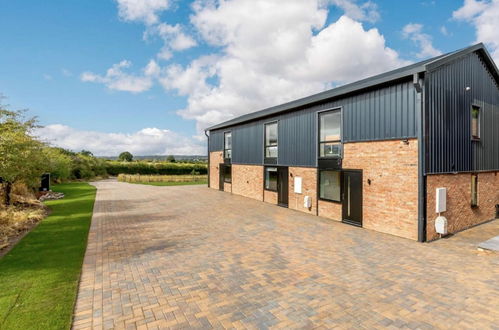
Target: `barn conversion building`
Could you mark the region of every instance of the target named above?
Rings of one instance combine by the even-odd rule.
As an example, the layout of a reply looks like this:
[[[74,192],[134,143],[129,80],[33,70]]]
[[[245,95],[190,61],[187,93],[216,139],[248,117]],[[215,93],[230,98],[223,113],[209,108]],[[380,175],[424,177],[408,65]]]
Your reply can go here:
[[[435,224],[453,233],[494,218],[499,197],[499,72],[483,43],[301,99],[238,117],[207,129],[209,157],[209,187],[350,224],[419,241],[433,240],[439,237]]]

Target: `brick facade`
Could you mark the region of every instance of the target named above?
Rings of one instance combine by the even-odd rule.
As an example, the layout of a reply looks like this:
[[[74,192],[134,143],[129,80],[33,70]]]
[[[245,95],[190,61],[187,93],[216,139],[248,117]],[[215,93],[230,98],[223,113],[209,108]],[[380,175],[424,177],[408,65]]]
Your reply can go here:
[[[209,171],[210,169],[209,177],[210,187],[214,189],[219,189],[219,164],[224,162],[223,157],[223,151],[216,151],[210,153],[209,158],[210,162],[210,166]]]
[[[361,142],[344,144],[343,169],[363,169],[363,227],[390,234],[416,240],[418,231],[418,147],[417,140],[411,139],[406,142],[399,140]]]
[[[233,183],[232,192],[235,194],[241,195],[247,197],[263,201],[263,166],[249,165],[241,165],[233,164],[232,167],[232,185]]]
[[[277,192],[272,191],[264,190],[264,201],[268,203],[275,204],[279,203],[278,202],[278,197]]]
[[[232,184],[230,183],[225,182],[224,185],[224,191],[227,192],[232,192]]]
[[[322,217],[328,218],[337,221],[341,221],[342,217],[342,204],[340,203],[329,202],[327,201],[319,200],[318,203],[318,215]]]
[[[471,173],[428,175],[427,178],[427,239],[432,240],[440,237],[435,231],[435,219],[439,215],[435,213],[435,196],[436,188],[447,188],[447,211],[440,214],[448,219],[448,233],[454,233],[463,230],[477,224],[493,219],[495,216],[495,205],[499,203],[499,173],[496,172],[478,173],[478,207],[471,207]]]
[[[288,208],[312,214],[317,214],[317,169],[315,168],[293,167],[289,167],[289,172],[288,185],[289,193],[288,195],[289,199],[288,204],[289,202]],[[302,177],[302,193],[300,194],[294,192],[294,177]],[[312,208],[304,208],[304,197],[309,195],[312,199]]]

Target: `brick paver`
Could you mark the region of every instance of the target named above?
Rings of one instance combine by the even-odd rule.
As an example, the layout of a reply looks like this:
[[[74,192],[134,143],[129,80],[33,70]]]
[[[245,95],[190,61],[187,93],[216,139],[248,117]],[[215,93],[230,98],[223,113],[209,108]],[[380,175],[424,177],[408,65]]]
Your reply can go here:
[[[199,186],[159,187],[104,181],[96,184],[98,192],[75,312],[73,327],[77,329],[88,328],[150,329],[173,328],[409,328],[453,328],[498,329],[499,311],[499,254],[477,251],[474,244],[499,234],[498,220],[436,242],[424,244],[347,225]]]

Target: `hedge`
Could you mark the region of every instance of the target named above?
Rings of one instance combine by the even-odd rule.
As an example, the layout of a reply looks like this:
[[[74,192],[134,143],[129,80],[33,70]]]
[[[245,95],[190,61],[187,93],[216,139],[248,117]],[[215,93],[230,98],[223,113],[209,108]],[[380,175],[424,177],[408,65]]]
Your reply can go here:
[[[167,175],[198,174],[207,174],[207,164],[172,163],[161,163],[139,162],[126,162],[108,161],[106,164],[106,169],[108,174],[114,176],[121,174],[133,174],[156,175]]]

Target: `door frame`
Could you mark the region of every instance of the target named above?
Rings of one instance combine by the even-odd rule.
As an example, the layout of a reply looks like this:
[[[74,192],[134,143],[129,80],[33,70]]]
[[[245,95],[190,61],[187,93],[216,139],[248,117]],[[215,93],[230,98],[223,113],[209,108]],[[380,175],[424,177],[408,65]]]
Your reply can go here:
[[[278,177],[277,184],[277,200],[278,206],[289,208],[289,167],[285,166],[277,166],[277,173]],[[285,198],[285,202],[281,202],[280,186],[283,184],[280,179],[281,179],[281,174],[284,170],[285,174],[285,183],[284,188]],[[284,174],[282,174],[283,176],[284,178]]]
[[[224,191],[225,177],[224,179],[225,173],[225,166],[227,166],[223,163],[220,163],[219,166],[219,189],[220,191]]]
[[[363,227],[363,171],[358,169],[342,169],[342,206],[341,219],[342,223],[344,223],[355,226]],[[346,193],[345,189],[345,185],[347,181],[344,175],[349,173],[353,173],[360,174],[360,180],[361,184],[360,189],[360,221],[358,222],[347,219],[345,219],[345,211],[347,203]]]

